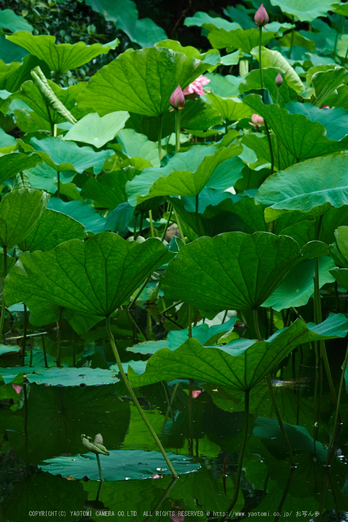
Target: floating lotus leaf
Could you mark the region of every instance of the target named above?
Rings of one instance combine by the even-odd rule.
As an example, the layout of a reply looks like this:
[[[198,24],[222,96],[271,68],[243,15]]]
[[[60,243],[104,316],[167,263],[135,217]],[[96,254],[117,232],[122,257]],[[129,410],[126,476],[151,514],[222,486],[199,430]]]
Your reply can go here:
[[[104,480],[108,481],[139,480],[152,478],[154,474],[159,474],[167,475],[171,473],[163,457],[159,452],[153,451],[149,452],[141,450],[111,450],[109,456],[99,456]],[[98,471],[98,467],[95,453],[90,452],[85,454],[68,457],[63,456],[46,460],[39,465],[42,470],[54,475],[61,475],[64,477],[73,477],[78,480],[86,476],[91,480],[99,480],[100,476]],[[178,474],[193,472],[200,468],[200,464],[192,463],[190,458],[183,455],[176,455],[169,452],[167,454],[175,469]]]

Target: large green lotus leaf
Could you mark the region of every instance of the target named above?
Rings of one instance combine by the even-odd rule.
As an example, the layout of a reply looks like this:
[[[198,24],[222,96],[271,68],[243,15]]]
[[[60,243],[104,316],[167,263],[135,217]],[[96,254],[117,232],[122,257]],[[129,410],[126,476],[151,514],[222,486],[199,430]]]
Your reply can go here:
[[[124,128],[126,122],[129,117],[129,113],[124,111],[118,111],[101,117],[96,113],[92,113],[87,115],[77,122],[68,132],[64,137],[64,140],[71,140],[91,144],[97,148],[104,146],[107,142],[112,140],[120,130]]]
[[[99,174],[103,168],[106,159],[112,155],[111,151],[104,151],[96,152],[90,147],[78,147],[76,143],[64,141],[56,137],[50,137],[39,140],[33,137],[30,141],[34,148],[46,163],[58,172],[75,170],[80,173],[92,167],[95,174]]]
[[[336,89],[341,85],[346,82],[347,72],[344,67],[340,67],[336,66],[336,67],[327,71],[320,71],[316,73],[312,76],[312,83],[315,89],[316,98],[315,105],[320,108],[324,104],[326,103],[329,98],[332,94],[336,95]]]
[[[15,138],[6,132],[5,133],[4,129],[0,128],[0,152],[3,154],[9,153],[14,151],[17,147],[17,142]]]
[[[347,205],[348,189],[348,155],[342,155],[314,158],[290,167],[269,177],[261,186],[256,196],[256,201],[267,207],[265,211],[265,218],[266,222],[272,221],[287,211],[298,211],[316,216],[322,215],[331,207],[339,208]]]
[[[73,45],[67,43],[58,45],[54,43],[55,36],[43,35],[35,36],[27,31],[18,31],[13,35],[7,37],[7,39],[24,48],[38,58],[46,63],[52,71],[59,73],[63,73],[71,69],[77,68],[93,59],[93,58],[102,54],[107,54],[111,49],[115,49],[118,42],[117,40],[104,45],[98,43],[87,46],[84,42],[80,41]]]
[[[314,292],[314,284],[315,262],[311,258],[300,262],[286,277],[283,281],[268,299],[264,302],[262,306],[267,307],[271,307],[277,311],[293,307],[305,306]],[[329,272],[335,265],[332,259],[328,257],[319,257],[319,287],[321,288],[324,284],[333,282],[334,278]]]
[[[93,10],[103,15],[105,19],[114,23],[116,27],[125,32],[132,42],[136,43],[142,47],[151,47],[157,42],[166,38],[166,34],[162,28],[158,26],[149,18],[142,19],[138,20],[138,12],[135,1],[129,0],[86,0],[86,4],[91,6]]]
[[[268,89],[274,102],[278,103],[282,108],[288,103],[293,100],[297,101],[298,97],[295,91],[287,83],[287,82],[284,76],[282,85],[279,88],[275,83],[275,79],[278,74],[284,75],[283,69],[272,67],[263,67],[263,81],[264,87]],[[259,70],[254,70],[245,76],[239,87],[239,91],[242,93],[253,90],[257,90],[261,89],[260,73]]]
[[[166,48],[158,48],[154,47],[135,51],[129,48],[125,53],[120,54],[116,59],[96,73],[91,79],[86,89],[79,99],[79,106],[83,108],[92,108],[102,116],[111,112],[121,110],[149,116],[159,116],[170,108],[169,98],[179,84],[184,89],[206,70],[207,65],[198,60],[188,57],[182,53],[178,53]]]
[[[22,118],[23,122],[19,122],[23,131],[48,130],[52,132],[52,124],[58,124],[66,121],[66,118],[61,115],[47,104],[40,91],[32,80],[22,83],[20,91],[12,94],[11,99],[19,99],[32,109],[26,119]],[[66,89],[61,88],[53,82],[48,80],[50,86],[57,97],[69,111],[75,108],[76,102],[76,97],[81,91],[85,89],[85,85],[81,82]],[[15,110],[16,116],[23,114],[23,110]]]
[[[348,226],[339,226],[335,231],[334,235],[338,250],[342,257],[345,264],[341,265],[347,268],[346,264],[348,264]]]
[[[186,17],[184,21],[184,25],[188,27],[195,26],[200,27],[204,26],[205,29],[210,30],[211,26],[214,29],[224,29],[227,31],[231,31],[237,29],[241,29],[241,26],[237,23],[232,23],[222,18],[218,17],[212,17],[207,14],[209,13],[198,11],[191,17]]]
[[[208,38],[212,46],[217,49],[229,48],[230,49],[239,49],[248,54],[259,43],[260,35],[259,30],[255,28],[246,30],[238,29],[228,31],[222,28],[220,29],[211,31],[208,35]],[[263,31],[262,36],[262,45],[267,45],[278,33],[278,31],[273,31]],[[291,26],[291,24],[284,24]]]
[[[72,182],[76,174],[76,171],[68,171],[59,173],[54,169],[50,167],[47,163],[43,162],[35,167],[25,171],[28,177],[29,181],[31,187],[49,192],[51,194],[57,193],[58,175],[60,179],[61,189],[64,185],[64,184]]]
[[[117,142],[122,145],[122,152],[130,158],[141,158],[148,161],[155,167],[160,167],[160,163],[158,153],[158,145],[152,141],[151,141],[144,135],[139,133],[132,129],[124,129],[118,134],[117,138]],[[163,150],[163,157],[165,154]]]
[[[252,114],[252,111],[249,106],[245,105],[239,98],[224,98],[212,93],[205,96],[212,106],[222,117],[224,121],[238,121],[244,118],[251,118]]]
[[[81,193],[82,197],[94,200],[96,202],[96,206],[104,208],[115,209],[120,204],[127,201],[127,197],[125,189],[126,183],[134,177],[134,173],[126,169],[127,170],[121,170],[105,173],[97,179],[95,178],[90,178],[83,186]]]
[[[301,0],[271,0],[271,5],[279,6],[283,13],[293,16],[297,18],[302,22],[310,22],[316,18],[321,16],[325,17],[329,11],[333,10],[333,7],[336,2],[333,0],[308,0],[306,3]]]
[[[165,176],[158,179],[151,185],[149,185],[149,177],[142,175],[134,179],[134,185],[138,180],[138,188],[141,183],[141,190],[143,197],[137,197],[137,203],[160,196],[168,196],[173,195],[190,197],[198,195],[208,183],[215,170],[224,163],[235,157],[242,152],[241,146],[237,144],[227,148],[219,148],[212,156],[205,157],[199,167],[195,172],[183,171],[175,171]],[[147,188],[148,195],[143,194]]]
[[[128,428],[130,417],[129,404],[117,397],[114,384],[109,385],[81,387],[73,386],[69,378],[69,387],[31,385],[27,406],[17,410],[16,415],[23,419],[26,415],[26,433],[31,442],[28,450],[24,431],[10,432],[11,447],[15,449],[17,455],[24,459],[27,451],[29,462],[38,463],[42,460],[64,454],[73,455],[84,449],[81,440],[81,434],[92,434],[101,433],[109,450],[116,450],[123,441]],[[79,370],[83,375],[85,368],[73,369],[73,373],[78,373],[74,370]],[[45,373],[55,373],[55,369],[49,369]],[[71,369],[62,369],[63,374]]]
[[[51,198],[46,208],[52,209],[67,215],[79,222],[83,224],[87,231],[96,234],[103,231],[105,226],[106,220],[97,213],[93,207],[81,201],[64,202],[59,198]]]
[[[49,194],[33,189],[20,189],[9,193],[3,198],[0,204],[0,245],[9,249],[23,241],[30,233],[36,225],[40,218],[49,200]]]
[[[262,47],[261,51],[262,59],[262,67],[265,68],[271,67],[280,69],[284,76],[289,87],[293,89],[298,93],[302,93],[305,89],[303,84],[299,76],[284,57],[277,51],[273,51]],[[259,48],[255,48],[251,53],[258,61],[259,59]]]
[[[130,204],[134,206],[137,204],[137,196],[146,196],[154,183],[160,178],[169,176],[172,172],[179,171],[186,171],[193,172],[197,170],[206,156],[211,156],[218,150],[214,145],[207,147],[197,145],[192,147],[189,151],[175,154],[168,162],[165,167],[157,168],[148,168],[143,170],[140,176],[136,176],[133,180],[127,183],[126,189]]]
[[[308,326],[299,318],[289,327],[279,331],[266,341],[237,340],[230,343],[223,348],[207,347],[202,346],[197,339],[190,339],[174,351],[164,348],[152,355],[147,364],[145,373],[139,376],[129,366],[128,373],[132,386],[138,387],[164,380],[184,379],[188,378],[223,386],[236,390],[250,390],[257,384],[273,369],[297,346],[307,342],[345,336],[348,330],[348,322],[346,317],[341,314],[331,316],[322,323]]]
[[[159,452],[153,451],[149,452],[141,450],[111,450],[109,456],[100,455],[100,462],[104,480],[109,481],[122,480],[140,480],[150,478],[155,474],[159,473],[166,475],[171,473],[163,457]],[[100,480],[96,455],[90,452],[85,454],[68,457],[63,456],[46,460],[39,465],[41,469],[54,475],[61,475],[65,477],[71,476],[78,480],[86,476],[91,480]],[[177,455],[169,452],[167,454],[177,473],[180,474],[196,471],[200,468],[200,464],[191,463],[191,459],[183,455]]]
[[[34,154],[29,155],[22,153],[16,152],[12,152],[14,153],[5,154],[0,157],[0,184],[22,171],[28,169],[35,167],[38,164],[43,162],[39,154],[34,153]]]
[[[87,236],[85,228],[82,224],[68,216],[59,212],[52,210],[46,208],[40,218],[37,224],[27,237],[22,241],[18,245],[22,251],[28,251],[32,252],[37,250],[46,251],[50,250],[62,243],[71,239],[78,239],[83,240]]]
[[[24,253],[7,278],[4,296],[9,305],[19,302],[25,302],[31,310],[40,299],[47,299],[58,305],[83,314],[102,317],[108,316],[129,297],[134,290],[156,268],[162,264],[168,252],[164,245],[156,239],[150,239],[141,244],[127,242],[116,234],[105,232],[94,236],[86,242],[75,239],[63,243],[49,252]]]
[[[301,255],[298,244],[291,238],[284,236],[277,236],[264,232],[258,232],[251,235],[240,232],[232,232],[219,235],[213,238],[202,237],[198,239],[180,250],[176,258],[169,263],[165,278],[162,283],[162,288],[167,298],[178,299],[194,305],[198,308],[209,310],[244,309],[261,305],[271,294],[298,260]]]
[[[340,108],[330,109],[320,109],[308,103],[290,102],[285,108],[291,114],[303,114],[311,121],[315,121],[320,123],[325,127],[327,136],[331,140],[339,141],[348,134],[348,111]]]
[[[31,32],[34,28],[21,16],[16,15],[13,10],[9,9],[5,9],[0,11],[0,29],[7,29],[12,32],[19,31],[26,31]]]
[[[326,135],[326,129],[321,123],[310,121],[307,117],[301,114],[290,114],[287,110],[280,108],[277,104],[269,105],[263,105],[260,95],[250,94],[243,99],[243,102],[252,107],[254,111],[265,119],[284,147],[299,161],[319,156],[323,156],[331,153],[346,149],[348,145],[348,138],[343,139],[339,142],[330,140]]]

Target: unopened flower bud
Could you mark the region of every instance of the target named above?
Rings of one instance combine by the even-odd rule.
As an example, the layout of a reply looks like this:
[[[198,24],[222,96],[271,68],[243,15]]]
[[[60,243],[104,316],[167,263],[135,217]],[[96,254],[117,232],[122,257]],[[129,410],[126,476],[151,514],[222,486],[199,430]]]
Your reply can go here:
[[[277,87],[280,87],[281,86],[283,82],[283,78],[281,74],[280,73],[276,76],[275,81],[275,83]]]
[[[182,90],[180,86],[178,86],[172,94],[170,98],[170,105],[171,105],[173,109],[183,109],[185,102],[185,97]]]
[[[267,12],[262,3],[261,5],[257,11],[256,12],[254,19],[255,22],[258,27],[264,27],[269,21],[269,17]]]
[[[331,108],[327,105],[323,105],[319,108],[322,109],[329,109]]]
[[[264,119],[260,116],[256,114],[253,114],[251,120],[252,118],[252,123],[256,126],[262,126],[260,125],[264,124]]]

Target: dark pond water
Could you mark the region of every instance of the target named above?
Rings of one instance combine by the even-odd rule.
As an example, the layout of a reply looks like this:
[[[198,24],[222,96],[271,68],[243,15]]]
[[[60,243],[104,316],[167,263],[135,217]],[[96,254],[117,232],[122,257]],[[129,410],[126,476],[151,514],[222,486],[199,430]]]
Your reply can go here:
[[[167,451],[179,456],[184,472],[174,484],[163,460],[152,457],[157,448],[121,382],[103,385],[51,386],[30,382],[15,390],[11,383],[1,386],[1,424],[3,436],[1,447],[0,472],[2,505],[0,521],[53,520],[88,521],[95,520],[214,521],[223,520],[233,497],[240,449],[243,441],[245,421],[244,395],[189,381],[179,381],[148,386],[136,391],[147,416]],[[280,373],[273,378],[273,388],[281,416],[286,425],[297,468],[292,470],[283,438],[279,429],[266,381],[251,391],[247,444],[244,456],[239,495],[229,517],[238,520],[251,517],[257,520],[322,521],[348,520],[347,428],[348,414],[346,392],[342,396],[341,426],[334,459],[330,469],[325,466],[327,449],[333,427],[333,409],[329,391],[323,378],[319,389],[320,410],[318,426],[313,428],[315,373],[313,357],[310,350],[306,356],[299,349],[284,361]],[[81,441],[81,433],[93,437],[100,432],[111,456],[100,455],[101,466],[106,479],[102,484],[98,479],[98,462],[92,463],[94,474],[89,481],[80,469],[80,455],[87,452]],[[53,474],[53,468],[43,462],[59,456],[68,458],[69,464],[62,476]],[[339,381],[343,354],[337,348],[336,359],[331,360],[335,383]],[[112,459],[117,450],[125,451],[124,466],[117,470]],[[42,353],[37,349],[32,360],[33,367],[42,361]],[[96,361],[99,350],[92,350],[90,359]],[[2,372],[10,365],[7,359]],[[39,465],[52,472],[43,471]]]

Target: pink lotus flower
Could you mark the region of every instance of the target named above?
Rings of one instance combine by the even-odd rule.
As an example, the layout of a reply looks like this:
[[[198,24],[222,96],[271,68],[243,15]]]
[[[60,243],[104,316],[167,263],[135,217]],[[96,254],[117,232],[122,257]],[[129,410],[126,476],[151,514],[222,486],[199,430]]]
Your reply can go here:
[[[329,109],[331,108],[327,105],[324,105],[319,108],[321,109]]]
[[[16,384],[12,384],[13,389],[15,390],[17,394],[21,394],[20,393],[22,389],[22,386]]]
[[[183,109],[185,102],[185,98],[182,90],[180,86],[178,86],[174,91],[171,96],[170,99],[170,105],[171,105],[173,109]]]
[[[261,5],[257,11],[256,12],[254,19],[254,21],[259,28],[264,27],[269,21],[269,17],[267,12],[262,3]]]
[[[252,125],[256,127],[259,127],[264,124],[264,119],[260,116],[256,114],[253,114],[252,117],[252,123],[249,122],[251,126]]]
[[[283,78],[281,74],[280,73],[276,76],[275,81],[275,83],[277,87],[280,87],[281,86],[283,82]]]
[[[202,86],[208,84],[211,80],[207,78],[202,75],[201,74],[198,78],[187,87],[183,90],[183,95],[187,95],[195,93],[199,95],[204,95],[204,91]]]
[[[197,398],[202,392],[202,390],[193,390],[192,392],[192,396],[193,398]]]

